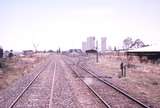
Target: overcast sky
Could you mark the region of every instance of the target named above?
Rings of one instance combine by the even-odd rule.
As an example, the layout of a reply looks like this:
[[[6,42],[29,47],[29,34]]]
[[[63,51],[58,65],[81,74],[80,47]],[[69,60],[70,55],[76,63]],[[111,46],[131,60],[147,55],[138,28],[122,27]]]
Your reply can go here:
[[[26,49],[33,49],[33,43],[39,44],[38,49],[46,50],[51,49],[57,49],[59,46],[63,49],[76,48],[81,48],[81,42],[86,40],[87,36],[95,36],[99,41],[101,37],[107,37],[107,46],[121,46],[123,39],[129,36],[134,39],[138,38],[142,39],[145,43],[150,44],[157,43],[160,39],[160,0],[0,0],[0,45],[5,49],[21,50]]]

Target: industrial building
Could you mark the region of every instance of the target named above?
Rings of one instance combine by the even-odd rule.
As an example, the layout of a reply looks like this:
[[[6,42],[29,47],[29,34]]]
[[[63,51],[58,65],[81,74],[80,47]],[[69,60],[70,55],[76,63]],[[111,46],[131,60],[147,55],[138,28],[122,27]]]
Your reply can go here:
[[[87,50],[96,50],[95,43],[95,37],[93,35],[92,37],[88,37],[87,40],[82,42],[82,51],[85,52]]]
[[[86,41],[82,42],[82,51],[85,52],[87,50],[96,50],[96,46],[95,43],[96,45],[95,38],[94,36],[90,36],[92,37],[88,37]],[[106,44],[107,38],[106,37],[102,37],[101,40],[101,52],[105,52],[106,50],[107,42]],[[97,42],[97,47],[98,45],[98,40]]]
[[[95,37],[88,37],[87,40],[87,50],[95,50],[96,49],[95,44]]]

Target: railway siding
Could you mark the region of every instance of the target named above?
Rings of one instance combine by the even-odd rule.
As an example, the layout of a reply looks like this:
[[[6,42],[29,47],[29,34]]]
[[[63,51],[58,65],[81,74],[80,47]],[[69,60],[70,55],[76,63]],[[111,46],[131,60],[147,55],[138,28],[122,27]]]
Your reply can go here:
[[[85,66],[83,63],[83,66],[77,65],[76,66],[82,70],[77,71],[78,70],[73,69],[75,63],[70,63],[70,67],[88,87],[107,107],[111,107],[115,108],[119,107],[126,108],[130,107],[131,108],[151,108],[140,101],[131,96],[126,92],[120,89],[114,85],[104,80],[100,77],[95,74],[94,74],[90,71],[88,71],[87,67],[83,67]],[[84,71],[92,75],[92,77],[88,77],[88,75],[84,74],[82,74],[82,71]]]

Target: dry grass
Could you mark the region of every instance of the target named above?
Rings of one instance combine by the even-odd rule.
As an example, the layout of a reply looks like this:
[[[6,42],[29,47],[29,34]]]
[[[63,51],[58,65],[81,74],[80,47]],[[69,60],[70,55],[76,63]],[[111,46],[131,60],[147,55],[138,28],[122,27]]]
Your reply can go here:
[[[0,75],[0,90],[4,89],[14,82],[18,79],[20,78],[31,71],[35,66],[43,60],[45,59],[45,56],[42,56],[40,57],[36,55],[32,56],[34,57],[17,57],[13,58],[10,60],[6,60],[5,63],[7,66],[1,69],[0,70],[2,73]]]

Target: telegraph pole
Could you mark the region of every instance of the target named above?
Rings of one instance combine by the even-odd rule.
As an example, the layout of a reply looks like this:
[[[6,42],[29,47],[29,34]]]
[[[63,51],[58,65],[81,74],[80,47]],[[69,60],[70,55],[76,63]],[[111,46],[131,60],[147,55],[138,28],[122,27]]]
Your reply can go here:
[[[97,50],[96,57],[96,61],[98,64],[98,39],[96,42],[96,52]]]

